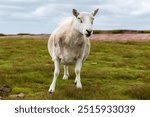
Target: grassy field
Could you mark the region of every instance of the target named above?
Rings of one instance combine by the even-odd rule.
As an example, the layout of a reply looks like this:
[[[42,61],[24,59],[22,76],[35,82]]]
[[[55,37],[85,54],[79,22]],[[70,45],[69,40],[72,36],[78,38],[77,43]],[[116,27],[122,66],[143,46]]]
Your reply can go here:
[[[61,66],[61,72],[57,80],[56,90],[52,95],[48,95],[48,89],[52,79],[54,67],[50,57],[47,50],[47,40],[37,39],[39,40],[21,39],[0,39],[0,87],[6,84],[12,87],[12,91],[10,93],[3,96],[3,99],[13,99],[8,96],[12,94],[22,93],[26,94],[24,98],[14,98],[17,99],[82,99],[144,99],[150,99],[150,42],[120,42],[92,41],[92,46],[90,55],[86,61],[84,62],[81,74],[81,78],[83,89],[81,90],[75,88],[74,81],[75,76],[74,71],[74,66],[70,66],[70,78],[66,81],[62,80],[63,74],[63,66]],[[92,64],[93,62],[98,64]]]

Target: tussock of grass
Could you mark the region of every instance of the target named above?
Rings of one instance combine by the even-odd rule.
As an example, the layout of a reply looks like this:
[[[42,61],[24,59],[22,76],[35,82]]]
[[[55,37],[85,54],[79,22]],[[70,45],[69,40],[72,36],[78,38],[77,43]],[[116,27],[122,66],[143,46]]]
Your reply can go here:
[[[76,89],[74,82],[75,75],[74,72],[74,65],[70,66],[69,69],[70,75],[67,81],[62,80],[63,74],[63,66],[61,66],[61,71],[60,75],[57,80],[56,89],[55,93],[49,96],[47,91],[52,80],[53,74],[54,69],[53,64],[47,50],[47,40],[37,39],[39,40],[25,39],[0,39],[0,86],[7,84],[11,86],[12,90],[11,94],[21,93],[21,92],[25,93],[25,97],[20,99],[150,99],[150,94],[149,90],[150,86],[150,66],[149,62],[150,58],[150,42],[114,42],[96,41],[92,41],[92,45],[91,52],[88,58],[84,63],[81,73],[81,78],[83,89],[81,90]],[[7,94],[3,99],[10,99]],[[93,61],[97,64],[92,65]]]
[[[129,89],[127,92],[127,94],[128,94],[135,99],[148,100],[150,100],[150,89],[149,91],[150,87],[150,84],[145,84],[140,86],[138,85],[133,86],[130,88]]]

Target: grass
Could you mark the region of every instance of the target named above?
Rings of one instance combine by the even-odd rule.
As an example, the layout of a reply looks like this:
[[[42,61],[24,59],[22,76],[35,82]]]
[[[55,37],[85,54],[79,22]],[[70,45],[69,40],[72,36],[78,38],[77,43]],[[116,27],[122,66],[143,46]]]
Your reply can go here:
[[[83,87],[83,90],[76,89],[73,82],[75,77],[73,65],[69,67],[70,75],[69,79],[66,81],[62,80],[63,74],[63,66],[61,66],[61,72],[57,80],[56,91],[52,95],[48,95],[47,91],[51,83],[54,69],[53,64],[47,50],[47,40],[40,39],[36,40],[28,39],[0,39],[0,87],[6,84],[12,86],[12,93],[4,95],[3,99],[10,99],[9,94],[25,93],[25,98],[16,98],[19,99],[75,99],[116,99],[150,99],[150,42],[114,42],[96,41],[92,41],[92,45],[91,52],[87,60],[84,62],[81,74],[81,79]],[[92,65],[93,62],[96,62],[97,64]]]

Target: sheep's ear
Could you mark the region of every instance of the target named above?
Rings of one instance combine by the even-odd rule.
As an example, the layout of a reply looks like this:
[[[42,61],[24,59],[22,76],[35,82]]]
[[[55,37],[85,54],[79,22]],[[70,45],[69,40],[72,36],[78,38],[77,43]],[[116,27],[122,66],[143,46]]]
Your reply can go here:
[[[75,9],[72,10],[73,15],[77,17],[79,14],[77,10]]]
[[[99,10],[99,8],[98,8],[92,12],[92,15],[95,16]]]

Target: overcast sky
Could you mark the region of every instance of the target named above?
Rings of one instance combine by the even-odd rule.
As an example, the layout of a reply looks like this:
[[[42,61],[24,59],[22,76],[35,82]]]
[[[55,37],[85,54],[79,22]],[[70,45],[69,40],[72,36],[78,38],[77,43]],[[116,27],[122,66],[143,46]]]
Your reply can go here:
[[[34,33],[51,33],[57,25],[59,21],[61,21],[64,17],[68,17],[72,16],[72,9],[75,8],[79,10],[80,11],[86,11],[90,12],[97,8],[100,8],[100,12],[97,15],[94,22],[94,29],[102,29],[100,30],[107,29],[150,29],[150,0],[71,0],[19,0],[0,0],[0,33]]]

